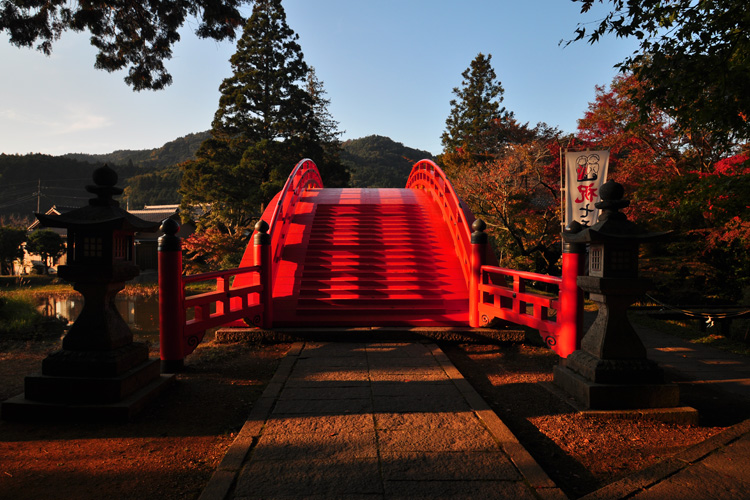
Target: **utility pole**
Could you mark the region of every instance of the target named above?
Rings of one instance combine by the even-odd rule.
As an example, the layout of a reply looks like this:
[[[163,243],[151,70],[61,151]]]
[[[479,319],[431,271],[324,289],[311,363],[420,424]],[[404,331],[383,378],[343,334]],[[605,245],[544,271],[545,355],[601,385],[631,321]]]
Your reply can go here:
[[[38,179],[37,199],[37,207],[36,212],[38,213],[40,212],[40,208],[41,188],[41,179]]]

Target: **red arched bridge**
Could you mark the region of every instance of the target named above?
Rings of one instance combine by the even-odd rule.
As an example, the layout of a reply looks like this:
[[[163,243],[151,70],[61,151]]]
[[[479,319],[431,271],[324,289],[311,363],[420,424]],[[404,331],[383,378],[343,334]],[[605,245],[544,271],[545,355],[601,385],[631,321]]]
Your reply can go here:
[[[563,252],[563,277],[559,277],[499,268],[488,244],[483,222],[475,217],[458,196],[442,170],[428,159],[415,164],[404,189],[325,188],[314,162],[305,159],[297,164],[284,186],[268,206],[237,269],[182,277],[181,249],[176,224],[163,224],[165,234],[159,241],[161,358],[165,363],[180,362],[198,345],[207,329],[223,325],[252,325],[266,329],[285,327],[400,326],[484,326],[495,318],[537,329],[550,347],[565,357],[580,344],[582,295],[576,284],[582,255]],[[185,285],[203,281],[216,282],[215,291],[187,296]],[[528,282],[556,285],[559,293],[550,296],[526,289]]]

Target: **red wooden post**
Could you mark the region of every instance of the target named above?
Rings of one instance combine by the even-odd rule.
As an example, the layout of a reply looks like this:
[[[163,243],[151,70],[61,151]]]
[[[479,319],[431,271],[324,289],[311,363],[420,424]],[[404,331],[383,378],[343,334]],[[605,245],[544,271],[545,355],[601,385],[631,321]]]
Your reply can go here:
[[[583,291],[578,287],[577,279],[583,270],[586,244],[563,242],[563,246],[562,265],[562,279],[559,292],[559,306],[558,317],[559,327],[555,349],[558,355],[565,358],[574,351],[580,348],[581,339],[583,335]],[[568,234],[576,233],[583,228],[575,221],[565,229]]]
[[[486,223],[480,219],[476,219],[472,225],[474,231],[471,235],[471,268],[469,288],[469,323],[471,327],[480,327],[479,307],[480,295],[479,286],[481,283],[481,268],[486,262],[487,240],[487,235],[484,231],[486,227]]]
[[[272,280],[273,274],[271,252],[271,237],[267,232],[269,228],[268,224],[264,221],[260,220],[255,227],[256,232],[254,238],[254,255],[255,265],[260,267],[260,279],[263,289],[260,300],[263,307],[261,323],[262,328],[271,328],[273,321],[273,299]]]
[[[163,233],[158,242],[159,315],[161,371],[165,373],[174,373],[180,371],[184,368],[184,334],[185,320],[183,304],[182,257],[181,238],[175,236],[180,227],[178,223],[172,219],[165,219],[160,228]]]
[[[216,291],[220,291],[224,294],[224,298],[216,302],[216,307],[215,311],[217,315],[226,314],[230,313],[232,308],[231,307],[230,300],[228,295],[230,286],[230,278],[222,276],[216,279]]]

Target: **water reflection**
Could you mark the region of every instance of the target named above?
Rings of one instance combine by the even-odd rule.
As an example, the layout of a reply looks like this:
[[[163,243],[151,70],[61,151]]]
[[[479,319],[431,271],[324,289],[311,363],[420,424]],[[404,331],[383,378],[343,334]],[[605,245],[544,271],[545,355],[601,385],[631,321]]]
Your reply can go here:
[[[158,312],[158,295],[142,296],[131,296],[117,295],[115,299],[115,304],[118,311],[134,333],[153,333],[158,336],[159,323]],[[41,298],[38,304],[38,310],[47,316],[62,318],[71,324],[80,313],[83,307],[83,298],[79,295],[72,295],[68,296],[50,296]]]
[[[159,347],[159,302],[157,294],[145,295],[128,295],[118,294],[115,298],[115,305],[122,318],[126,321],[132,332],[136,341],[143,342],[149,342],[154,349]],[[49,296],[40,298],[37,306],[39,311],[46,316],[62,318],[71,325],[83,309],[84,301],[82,296],[78,294],[74,294],[66,296]],[[207,330],[203,341],[212,340],[217,327]],[[187,320],[193,318],[194,313],[191,309],[186,315]],[[215,312],[215,305],[211,306],[211,313]]]

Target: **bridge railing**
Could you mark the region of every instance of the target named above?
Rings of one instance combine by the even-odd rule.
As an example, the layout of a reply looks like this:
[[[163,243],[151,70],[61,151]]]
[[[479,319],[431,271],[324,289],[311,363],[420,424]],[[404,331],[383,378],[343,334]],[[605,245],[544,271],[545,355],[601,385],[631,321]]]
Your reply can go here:
[[[283,244],[289,229],[294,213],[294,208],[298,202],[304,190],[312,188],[323,188],[322,179],[315,163],[309,159],[302,159],[295,167],[289,176],[277,199],[277,203],[268,222],[271,251],[271,284],[275,281],[277,266],[283,251]]]
[[[477,307],[481,325],[486,326],[494,318],[537,329],[545,343],[561,357],[566,357],[580,347],[583,325],[583,293],[577,285],[577,277],[582,273],[584,253],[581,248],[570,245],[564,245],[562,275],[560,277],[490,266],[482,266],[478,289]],[[554,293],[543,293],[528,289],[531,283],[551,285],[557,289]]]
[[[495,318],[537,329],[547,345],[563,358],[579,347],[582,328],[583,295],[577,285],[577,278],[582,269],[582,249],[573,245],[563,245],[563,274],[558,277],[503,268],[487,265],[488,253],[487,235],[483,232],[487,224],[475,218],[471,211],[464,204],[441,168],[431,161],[423,160],[414,165],[406,185],[407,188],[424,189],[440,207],[444,221],[450,232],[466,281],[469,293],[469,323],[471,327],[485,326]],[[556,286],[558,292],[552,296],[526,289],[530,282],[542,283]]]
[[[182,278],[183,287],[192,283],[215,282],[215,290],[194,295],[184,296],[184,310],[187,318],[185,322],[184,335],[188,340],[187,344],[191,352],[204,336],[206,330],[239,319],[249,318],[252,323],[256,324],[260,323],[263,306],[260,299],[263,288],[261,281],[261,266],[255,266],[187,276]],[[249,275],[256,284],[234,288],[231,286],[234,276]]]
[[[163,372],[176,372],[182,369],[185,357],[193,352],[203,339],[207,330],[237,320],[242,320],[259,326],[270,305],[269,267],[270,256],[266,233],[262,234],[265,238],[256,238],[256,265],[227,270],[182,276],[182,240],[176,235],[180,225],[174,220],[166,219],[161,226],[164,235],[160,237],[158,251],[160,356]],[[214,282],[213,290],[188,296],[187,288],[190,284]],[[260,228],[265,231],[265,225]]]
[[[296,165],[279,194],[267,224],[263,219],[256,224],[252,245],[248,248],[247,261],[244,257],[242,268],[186,276],[182,275],[182,241],[176,234],[180,225],[168,218],[162,225],[162,230],[165,234],[159,239],[159,295],[160,349],[163,371],[171,372],[180,370],[184,363],[184,358],[192,352],[202,340],[207,329],[235,322],[270,328],[273,320],[273,303],[272,290],[274,277],[297,202],[305,189],[324,186],[316,165],[310,159],[304,159]],[[185,290],[188,285],[202,282],[215,282],[214,290],[189,296]]]
[[[560,286],[562,279],[558,277],[488,266],[483,266],[481,270],[482,275],[479,285],[479,291],[480,297],[478,307],[482,325],[487,325],[492,318],[496,318],[537,329],[545,340],[552,348],[556,343],[554,335],[558,328],[557,317],[557,312],[559,305],[559,299],[557,294],[543,294],[526,289],[530,283],[542,283]]]
[[[471,231],[470,226],[474,221],[473,215],[464,205],[456,193],[452,185],[441,168],[430,160],[421,160],[414,165],[406,184],[406,188],[415,189],[424,189],[437,204],[441,211],[444,220],[450,232],[468,287],[471,280]]]

